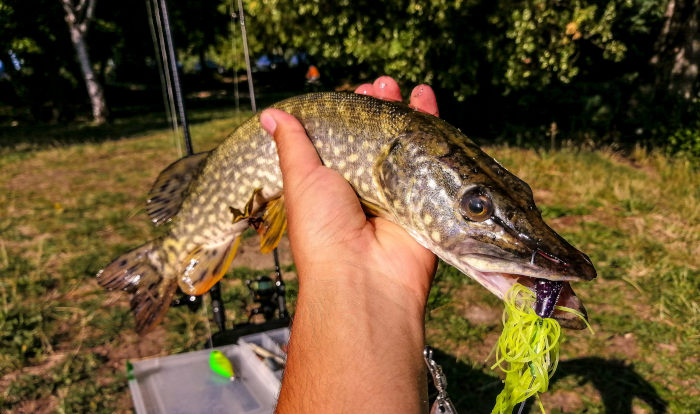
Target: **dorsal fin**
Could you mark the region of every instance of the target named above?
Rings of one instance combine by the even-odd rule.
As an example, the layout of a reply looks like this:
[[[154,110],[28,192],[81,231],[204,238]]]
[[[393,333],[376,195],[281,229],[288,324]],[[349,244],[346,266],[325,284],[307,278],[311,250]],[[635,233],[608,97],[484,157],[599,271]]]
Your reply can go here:
[[[194,176],[199,170],[200,166],[210,152],[203,152],[183,158],[173,163],[161,172],[151,189],[147,203],[146,210],[152,221],[156,225],[162,224],[170,219],[177,213],[184,198],[185,192]]]

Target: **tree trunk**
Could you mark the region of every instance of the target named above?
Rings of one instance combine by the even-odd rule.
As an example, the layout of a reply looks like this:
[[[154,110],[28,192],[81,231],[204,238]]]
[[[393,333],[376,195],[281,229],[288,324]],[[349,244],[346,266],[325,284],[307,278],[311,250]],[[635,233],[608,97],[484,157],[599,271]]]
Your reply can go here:
[[[96,0],[79,0],[78,4],[74,5],[71,0],[61,0],[63,6],[66,13],[66,21],[68,25],[71,38],[85,83],[92,109],[93,121],[97,124],[101,124],[107,121],[108,111],[102,87],[96,77],[93,69],[90,60],[85,39],[88,26],[91,20]]]
[[[692,99],[698,92],[698,79],[700,60],[700,45],[699,26],[700,0],[669,0],[666,10],[664,25],[655,46],[656,52],[650,63],[658,67],[657,86],[665,85],[668,90],[688,100]]]

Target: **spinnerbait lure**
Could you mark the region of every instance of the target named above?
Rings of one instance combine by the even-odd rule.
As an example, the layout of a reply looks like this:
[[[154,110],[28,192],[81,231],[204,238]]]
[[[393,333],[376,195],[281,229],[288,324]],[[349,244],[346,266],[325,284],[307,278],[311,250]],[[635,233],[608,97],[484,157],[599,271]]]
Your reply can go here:
[[[569,312],[582,319],[591,331],[584,315],[576,310],[556,305],[563,283],[544,280],[537,280],[535,294],[525,286],[516,283],[508,292],[504,299],[505,307],[503,318],[504,329],[496,345],[496,362],[491,369],[498,367],[506,373],[504,390],[498,395],[492,414],[510,414],[516,405],[535,395],[541,410],[544,414],[544,408],[539,398],[539,393],[547,391],[550,379],[558,365],[561,328],[558,322],[551,317],[555,309]]]

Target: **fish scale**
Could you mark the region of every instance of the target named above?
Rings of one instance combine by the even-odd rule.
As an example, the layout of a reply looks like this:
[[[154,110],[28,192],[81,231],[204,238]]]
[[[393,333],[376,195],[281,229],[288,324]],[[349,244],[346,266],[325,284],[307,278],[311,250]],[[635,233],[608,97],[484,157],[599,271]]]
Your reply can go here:
[[[368,213],[382,217],[401,226],[421,244],[502,298],[509,287],[518,282],[533,288],[539,279],[564,282],[559,304],[586,312],[567,282],[595,278],[595,270],[588,259],[545,224],[536,208],[529,186],[509,172],[457,129],[436,117],[413,110],[403,103],[382,101],[368,96],[345,93],[318,93],[291,98],[274,105],[299,119],[324,164],[342,175],[354,189]],[[252,224],[261,235],[261,251],[270,251],[278,242],[286,227],[281,174],[274,140],[262,129],[258,114],[244,123],[211,152],[184,158],[165,169],[156,181],[150,195],[147,211],[155,224],[171,221],[169,233],[121,256],[98,274],[98,282],[109,289],[120,289],[131,293],[137,331],[147,331],[164,316],[176,287],[190,294],[202,294],[221,278],[231,264],[242,232]],[[555,314],[565,326],[580,328],[577,321]]]

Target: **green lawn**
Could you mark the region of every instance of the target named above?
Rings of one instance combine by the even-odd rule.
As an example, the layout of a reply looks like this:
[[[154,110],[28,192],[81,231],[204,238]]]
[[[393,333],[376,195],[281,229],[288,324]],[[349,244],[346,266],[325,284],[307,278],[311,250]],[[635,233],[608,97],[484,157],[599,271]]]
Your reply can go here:
[[[148,128],[148,115],[108,128],[53,128],[11,131],[2,137],[8,143],[0,153],[0,412],[129,412],[132,408],[125,375],[126,360],[199,349],[208,333],[207,315],[172,308],[161,326],[141,339],[134,332],[126,296],[104,292],[94,281],[95,273],[117,255],[156,236],[162,230],[151,227],[143,208],[149,187],[161,169],[180,156],[172,134],[164,129]],[[551,226],[592,258],[600,275],[595,282],[574,287],[588,308],[595,334],[568,331],[562,346],[562,360],[549,392],[541,397],[549,413],[639,413],[648,412],[697,413],[700,408],[700,260],[700,175],[690,162],[639,149],[626,156],[608,149],[591,151],[567,147],[552,152],[497,146],[484,149],[532,186],[537,202]],[[486,360],[499,333],[502,305],[487,291],[449,267],[441,266],[431,297],[426,326],[429,344],[438,350],[438,358],[447,375],[451,397],[461,413],[489,413],[501,383]],[[192,130],[197,151],[213,147],[246,115],[223,110],[195,115]],[[231,319],[241,321],[244,315],[238,303],[246,295],[241,280],[259,272],[235,264],[223,288]],[[289,288],[293,307],[296,286],[292,280]]]

